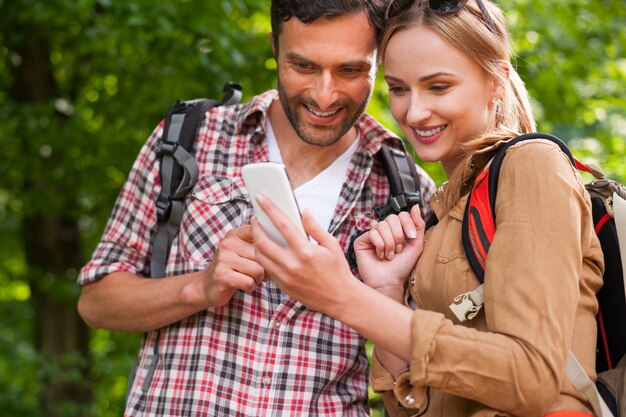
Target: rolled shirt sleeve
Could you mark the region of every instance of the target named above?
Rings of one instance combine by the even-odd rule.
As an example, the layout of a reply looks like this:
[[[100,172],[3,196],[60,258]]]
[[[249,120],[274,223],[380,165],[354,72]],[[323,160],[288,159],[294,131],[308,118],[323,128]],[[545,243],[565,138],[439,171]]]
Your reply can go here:
[[[153,132],[141,149],[125,182],[118,196],[110,217],[107,223],[101,240],[94,251],[91,259],[82,269],[77,280],[79,286],[94,282],[113,272],[122,271],[145,275],[149,274],[149,259],[150,245],[157,221],[155,202],[160,192],[159,166],[157,153],[159,140],[162,134],[163,121]]]

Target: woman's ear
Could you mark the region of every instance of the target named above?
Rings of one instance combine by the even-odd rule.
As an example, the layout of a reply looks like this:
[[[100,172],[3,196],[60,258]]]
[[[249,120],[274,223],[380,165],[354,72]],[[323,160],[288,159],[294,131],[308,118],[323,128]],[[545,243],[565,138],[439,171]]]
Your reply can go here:
[[[503,62],[501,65],[501,70],[503,71],[505,79],[506,80],[508,81],[510,77],[510,63],[508,62]]]
[[[510,77],[510,62],[502,62],[499,68],[500,70],[498,76],[493,78],[493,82],[492,87],[491,96],[497,100],[503,96],[505,89],[505,84],[509,81]]]

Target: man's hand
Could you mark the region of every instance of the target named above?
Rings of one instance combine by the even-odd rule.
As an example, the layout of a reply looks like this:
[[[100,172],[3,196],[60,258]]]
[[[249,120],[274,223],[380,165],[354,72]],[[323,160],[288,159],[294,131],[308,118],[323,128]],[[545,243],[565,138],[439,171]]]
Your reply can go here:
[[[250,224],[229,231],[221,242],[213,259],[204,274],[204,292],[209,307],[221,307],[228,303],[237,289],[250,293],[255,289],[257,285],[263,282],[265,274],[263,267],[256,262],[255,253]]]

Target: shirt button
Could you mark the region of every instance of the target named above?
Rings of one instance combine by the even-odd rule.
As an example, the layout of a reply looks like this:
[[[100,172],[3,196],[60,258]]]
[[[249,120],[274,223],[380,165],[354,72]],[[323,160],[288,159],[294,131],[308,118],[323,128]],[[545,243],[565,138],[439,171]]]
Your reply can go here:
[[[279,321],[275,321],[274,323],[274,327],[277,329],[278,329],[281,327],[282,323]]]
[[[412,405],[415,401],[415,400],[413,396],[409,394],[405,398],[406,403],[410,405],[411,403]]]
[[[271,379],[269,376],[264,376],[261,381],[263,385],[263,387],[266,387],[270,385],[272,380]]]

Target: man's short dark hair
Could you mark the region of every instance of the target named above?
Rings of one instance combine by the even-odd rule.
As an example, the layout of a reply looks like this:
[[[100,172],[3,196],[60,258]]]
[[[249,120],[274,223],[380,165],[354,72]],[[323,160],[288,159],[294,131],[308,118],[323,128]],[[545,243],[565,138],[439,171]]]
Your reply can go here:
[[[306,24],[314,21],[321,17],[331,18],[358,13],[364,11],[367,13],[369,21],[376,33],[376,41],[378,41],[383,29],[382,11],[384,0],[272,0],[271,5],[271,26],[274,38],[275,48],[277,49],[279,36],[282,28],[282,23],[294,17]]]

